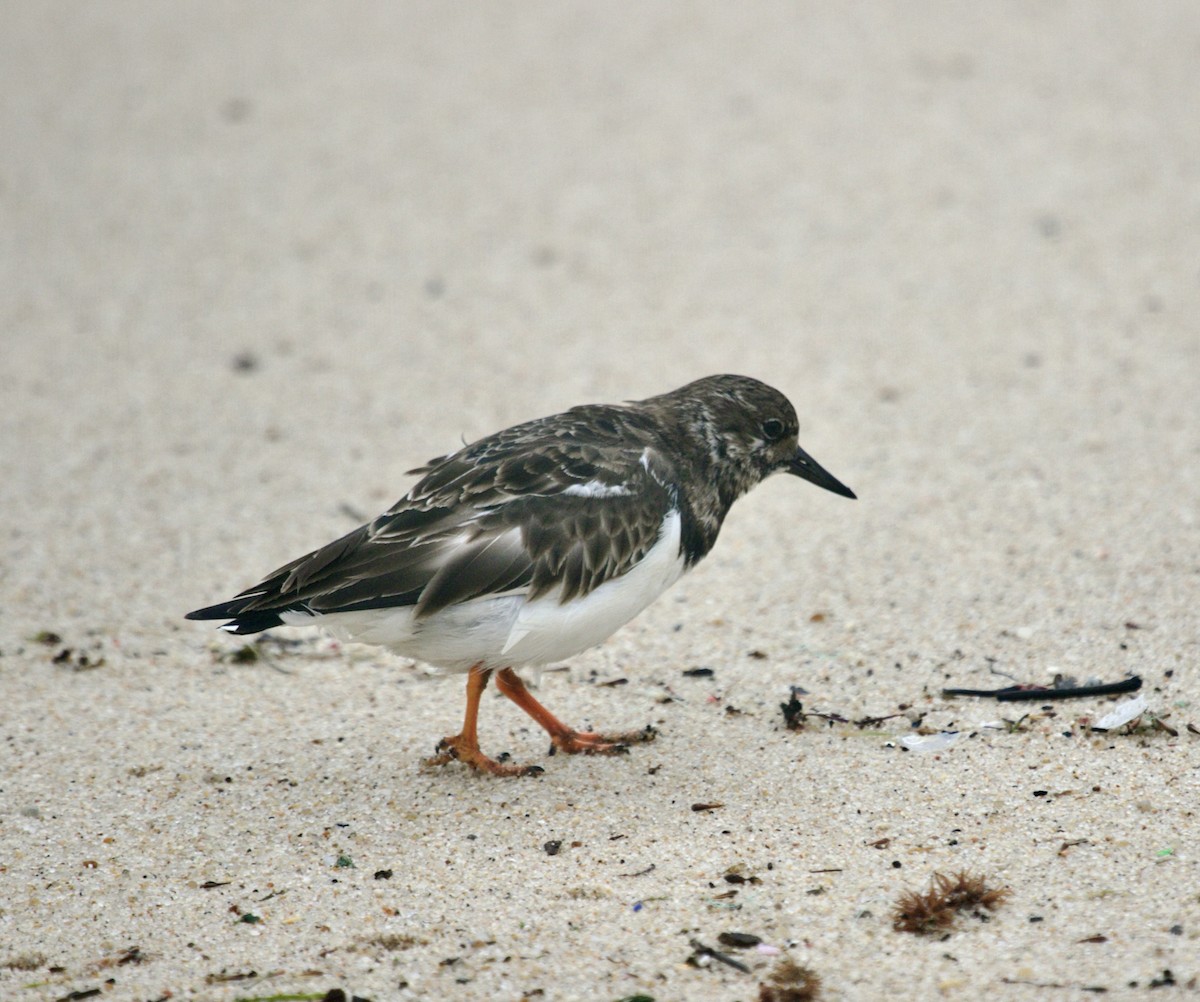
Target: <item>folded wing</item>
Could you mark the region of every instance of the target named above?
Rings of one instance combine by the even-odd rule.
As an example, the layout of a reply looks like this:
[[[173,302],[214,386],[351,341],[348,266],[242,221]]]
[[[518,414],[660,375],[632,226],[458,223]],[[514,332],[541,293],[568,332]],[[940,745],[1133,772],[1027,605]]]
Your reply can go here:
[[[316,615],[413,605],[418,618],[482,596],[521,593],[534,597],[555,593],[564,602],[627,572],[655,544],[665,516],[677,504],[660,456],[648,447],[603,453],[559,436],[549,441],[511,435],[506,441],[496,437],[433,462],[421,471],[426,475],[400,502],[370,523],[286,565],[231,600],[188,614],[190,619],[227,619],[230,632],[251,633],[282,624],[281,614],[296,612]]]

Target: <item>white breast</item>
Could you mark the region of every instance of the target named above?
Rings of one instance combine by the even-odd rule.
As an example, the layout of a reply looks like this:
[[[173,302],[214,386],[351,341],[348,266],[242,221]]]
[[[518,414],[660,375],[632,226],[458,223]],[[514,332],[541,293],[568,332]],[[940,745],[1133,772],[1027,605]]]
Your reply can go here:
[[[285,617],[288,622],[321,625],[343,639],[386,646],[395,652],[450,671],[463,671],[480,662],[495,668],[535,666],[566,659],[600,643],[644,609],[682,576],[685,564],[680,551],[681,523],[679,512],[670,511],[664,519],[656,543],[636,566],[619,578],[610,580],[583,596],[561,603],[555,590],[531,602],[521,593],[482,598],[451,606],[423,619],[414,619],[411,607],[328,614],[316,619],[296,613]]]
[[[670,511],[660,529],[658,540],[637,565],[623,576],[606,582],[584,596],[562,603],[554,592],[533,601],[523,603],[500,654],[500,662],[511,665],[544,664],[570,657],[600,643],[643,610],[679,579],[685,567],[680,550],[681,525],[679,512]]]

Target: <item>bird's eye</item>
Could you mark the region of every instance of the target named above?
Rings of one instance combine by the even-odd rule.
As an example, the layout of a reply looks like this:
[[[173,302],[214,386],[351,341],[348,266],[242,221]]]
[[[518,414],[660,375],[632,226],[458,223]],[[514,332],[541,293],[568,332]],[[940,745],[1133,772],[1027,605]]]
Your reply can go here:
[[[784,432],[784,424],[780,420],[771,418],[763,422],[762,427],[762,432],[767,440],[773,442],[781,438]]]

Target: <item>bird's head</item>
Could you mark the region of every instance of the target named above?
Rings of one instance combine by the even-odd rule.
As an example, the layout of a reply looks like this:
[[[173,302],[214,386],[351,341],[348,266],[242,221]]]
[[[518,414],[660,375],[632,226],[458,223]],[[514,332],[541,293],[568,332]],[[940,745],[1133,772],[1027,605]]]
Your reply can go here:
[[[799,424],[794,408],[783,394],[758,380],[736,375],[718,375],[699,380],[669,395],[693,403],[692,431],[704,441],[711,459],[710,469],[725,472],[730,479],[722,492],[739,496],[770,475],[780,472],[792,474],[839,495],[854,499],[856,495],[815,461],[798,443]]]

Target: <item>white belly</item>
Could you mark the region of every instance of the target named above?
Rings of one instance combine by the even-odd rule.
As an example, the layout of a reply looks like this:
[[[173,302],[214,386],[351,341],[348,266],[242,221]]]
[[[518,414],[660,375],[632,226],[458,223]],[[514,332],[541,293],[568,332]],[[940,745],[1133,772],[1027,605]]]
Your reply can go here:
[[[341,639],[384,646],[403,656],[413,658],[450,671],[464,671],[481,662],[492,668],[535,666],[566,659],[600,643],[644,609],[680,578],[685,566],[680,550],[680,515],[671,511],[663,521],[658,540],[638,565],[621,577],[604,583],[586,595],[562,604],[554,591],[530,602],[521,594],[476,599],[449,607],[422,619],[414,619],[411,607],[328,614],[315,618],[298,613],[285,616],[285,621],[296,624],[319,624]]]

